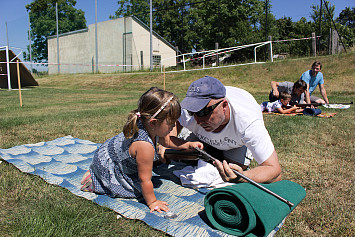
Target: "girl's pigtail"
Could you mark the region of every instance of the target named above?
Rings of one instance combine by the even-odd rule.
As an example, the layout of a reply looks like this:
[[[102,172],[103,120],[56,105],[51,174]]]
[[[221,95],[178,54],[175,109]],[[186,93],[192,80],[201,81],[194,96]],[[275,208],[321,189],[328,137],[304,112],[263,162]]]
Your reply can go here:
[[[123,128],[123,132],[126,139],[132,138],[138,131],[138,125],[137,127],[138,120],[141,116],[141,115],[138,111],[138,109],[134,110],[129,113],[127,121]]]

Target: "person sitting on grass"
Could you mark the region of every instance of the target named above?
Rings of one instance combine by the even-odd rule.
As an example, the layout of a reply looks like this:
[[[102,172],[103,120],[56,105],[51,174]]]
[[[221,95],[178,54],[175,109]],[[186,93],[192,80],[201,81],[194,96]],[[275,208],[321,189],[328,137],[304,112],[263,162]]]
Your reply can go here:
[[[168,203],[157,199],[154,193],[152,179],[152,174],[153,162],[160,160],[164,163],[165,161],[159,154],[156,145],[158,141],[159,137],[166,137],[174,127],[177,120],[180,116],[181,108],[177,98],[173,93],[153,87],[141,96],[138,103],[138,109],[134,110],[129,113],[127,121],[123,128],[123,132],[104,142],[95,153],[92,163],[82,179],[82,191],[86,191],[109,195],[110,197],[133,198],[139,198],[143,197],[151,212],[156,211],[160,212],[164,211],[169,212]],[[168,142],[176,149],[182,149],[191,150],[195,147],[203,148],[203,144],[199,142],[187,142],[174,137]],[[163,141],[159,143],[165,145]]]
[[[304,72],[301,76],[300,80],[304,80],[307,84],[307,89],[305,93],[305,99],[307,104],[314,103],[325,104],[329,104],[329,102],[326,91],[324,85],[324,78],[322,72],[321,73],[322,66],[321,62],[317,61],[315,61],[312,65],[311,70]],[[315,90],[317,86],[319,86],[320,92],[323,98],[322,100],[321,98],[314,96],[312,96],[313,91]]]
[[[273,112],[277,112],[283,114],[285,114],[295,112],[301,112],[304,110],[300,108],[296,106],[294,106],[290,107],[289,104],[291,100],[291,95],[285,92],[281,92],[279,96],[280,99],[273,102],[263,101],[260,105],[262,112],[269,112],[269,113]]]

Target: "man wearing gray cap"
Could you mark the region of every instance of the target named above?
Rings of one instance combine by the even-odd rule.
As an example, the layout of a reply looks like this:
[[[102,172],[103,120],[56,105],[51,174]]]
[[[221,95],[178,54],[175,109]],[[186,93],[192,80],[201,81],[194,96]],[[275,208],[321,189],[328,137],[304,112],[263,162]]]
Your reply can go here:
[[[220,152],[218,158],[223,162],[215,161],[215,164],[223,180],[229,182],[247,182],[234,174],[231,168],[236,170],[257,182],[262,183],[269,183],[281,180],[281,169],[279,164],[277,155],[270,137],[265,127],[262,114],[259,105],[251,94],[244,90],[236,87],[224,86],[220,81],[212,77],[206,76],[195,81],[189,86],[185,99],[181,102],[182,112],[177,125],[177,133],[184,127],[191,131],[193,136],[205,144],[205,148],[209,153],[214,150]],[[250,162],[248,156],[249,150],[259,166],[252,169],[248,169]]]

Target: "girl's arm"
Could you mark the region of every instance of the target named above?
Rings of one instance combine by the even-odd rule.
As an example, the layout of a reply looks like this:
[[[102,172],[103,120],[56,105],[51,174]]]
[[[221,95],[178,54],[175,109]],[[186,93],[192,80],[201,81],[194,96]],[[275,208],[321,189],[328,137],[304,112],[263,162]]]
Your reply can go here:
[[[193,148],[198,147],[202,149],[203,149],[203,144],[200,142],[189,142],[179,138],[177,136],[183,127],[181,125],[177,120],[176,125],[173,129],[167,136],[163,137],[159,137],[159,143],[163,146],[169,148],[177,149],[182,150],[193,150]]]
[[[277,109],[279,113],[284,114],[293,112],[297,110],[299,108],[295,106],[293,107],[292,107],[288,109],[283,109],[282,107],[278,108]]]
[[[168,203],[156,199],[154,192],[153,184],[151,180],[152,176],[152,172],[154,156],[154,149],[150,143],[143,141],[137,141],[132,143],[129,149],[131,156],[136,158],[136,161],[138,169],[138,174],[141,184],[142,189],[142,193],[147,205],[151,212],[156,211],[160,212],[164,211],[169,212]]]

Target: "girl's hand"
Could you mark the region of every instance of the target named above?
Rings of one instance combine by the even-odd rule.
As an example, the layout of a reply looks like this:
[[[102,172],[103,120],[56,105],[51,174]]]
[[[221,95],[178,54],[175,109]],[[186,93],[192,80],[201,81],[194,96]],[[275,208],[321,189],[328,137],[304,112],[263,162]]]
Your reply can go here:
[[[149,205],[150,210],[150,214],[151,213],[155,211],[159,211],[157,212],[162,213],[162,211],[168,212],[169,211],[168,204],[168,203],[163,201],[157,200],[155,201]]]
[[[171,163],[170,158],[169,160],[166,156],[165,158],[165,152],[166,148],[163,146],[159,144],[157,147],[157,152],[159,155],[159,161],[163,163],[164,164],[169,164]]]

